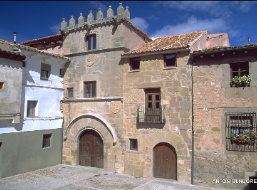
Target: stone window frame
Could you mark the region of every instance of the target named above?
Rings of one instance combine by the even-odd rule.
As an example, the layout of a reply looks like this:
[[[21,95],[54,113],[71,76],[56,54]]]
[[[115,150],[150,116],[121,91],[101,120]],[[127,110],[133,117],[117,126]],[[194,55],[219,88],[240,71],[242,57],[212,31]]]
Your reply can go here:
[[[247,60],[249,64],[249,75],[250,75],[252,79],[250,83],[250,87],[243,87],[235,88],[231,88],[230,79],[231,81],[230,64],[230,63],[245,62],[246,62],[246,58],[242,57],[244,58],[237,58],[236,60],[232,60],[232,61],[227,59],[221,60],[219,64],[221,65],[222,72],[222,76],[221,87],[225,89],[225,97],[228,98],[257,98],[256,88],[257,84],[257,79],[256,81],[257,75],[254,74],[256,69],[257,69],[256,59],[254,58],[255,59],[250,58]]]
[[[84,81],[84,98],[96,98],[97,96],[97,81]],[[88,97],[86,96],[87,84],[91,85],[89,87],[90,89],[89,90],[90,96]],[[96,91],[93,92],[93,84],[95,84],[95,88],[94,89]],[[95,94],[95,96],[92,95]]]
[[[232,150],[227,150],[227,147],[225,147],[231,142],[226,142],[231,140],[230,139],[226,139],[226,113],[253,113],[253,112],[257,113],[257,108],[253,107],[227,107],[225,108],[224,108],[222,116],[222,143],[224,146],[225,150],[225,154],[231,155],[230,154],[234,155],[236,151],[238,153],[240,152],[243,156],[245,153],[250,154],[255,154],[256,151],[244,151],[238,150],[240,151]],[[257,145],[255,145],[255,148],[257,148]],[[256,131],[257,133],[257,129],[256,127]],[[242,144],[241,146],[243,146]],[[246,146],[248,146],[247,144]],[[256,122],[257,124],[257,121]]]
[[[31,118],[36,117],[38,117],[38,100],[27,100],[27,117]],[[30,114],[30,109],[33,109],[33,114]],[[35,105],[30,105],[33,104]],[[31,107],[32,106],[34,107]]]
[[[140,71],[140,63],[140,57],[133,57],[135,58],[130,58],[130,71]],[[139,65],[136,65],[136,69],[135,67],[135,64],[137,64]],[[135,62],[136,60],[137,60],[137,62]],[[136,59],[139,59],[139,60],[138,60]]]
[[[177,54],[175,53],[171,53],[169,54],[165,54],[163,55],[164,63],[164,68],[176,68],[177,66]],[[170,56],[171,55],[175,55],[175,60],[174,65],[167,65],[167,60],[166,56]]]
[[[42,147],[43,149],[47,148],[51,148],[52,142],[51,144],[52,138],[52,134],[44,134],[43,137]]]
[[[93,34],[89,34],[85,36],[86,42],[86,47],[87,51],[90,51],[98,49],[97,48],[97,34],[95,33]],[[90,39],[91,42],[91,46],[89,50],[89,46],[88,41],[89,37],[91,40]],[[95,35],[95,39],[94,37]],[[93,44],[92,42],[93,40]],[[95,49],[94,47],[95,45]]]
[[[249,67],[249,62],[247,61],[241,61],[239,62],[231,62],[230,65],[230,81],[233,77],[233,73],[238,73],[235,75],[234,76],[242,77],[242,75],[244,76],[245,75],[248,76],[250,72]],[[245,70],[247,74],[245,74],[243,75],[242,72],[244,72],[244,70],[242,71],[243,66],[244,68],[243,64],[244,65],[247,64],[247,66],[246,70]],[[235,65],[238,65],[238,71],[233,71],[233,68],[231,68]]]
[[[128,152],[132,152],[136,153],[139,152],[139,142],[137,138],[129,138],[128,141],[127,145],[128,149]],[[132,148],[132,145],[133,141],[136,142],[136,146],[138,146],[136,148]]]
[[[67,97],[70,98],[74,98],[74,88],[72,87],[68,87],[67,90]],[[71,94],[72,91],[72,96],[70,96]]]

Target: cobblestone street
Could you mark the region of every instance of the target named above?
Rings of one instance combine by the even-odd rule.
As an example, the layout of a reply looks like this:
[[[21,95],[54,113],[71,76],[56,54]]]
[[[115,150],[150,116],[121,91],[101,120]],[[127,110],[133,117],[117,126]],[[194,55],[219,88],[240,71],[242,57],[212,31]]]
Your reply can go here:
[[[102,169],[90,167],[74,166],[60,165],[50,167],[10,177],[5,178],[0,180],[0,189],[3,190],[26,189],[30,190],[35,189],[39,190],[40,189],[56,189],[72,190],[85,189],[103,189],[107,190],[122,189],[127,189],[125,190],[133,189],[137,190],[142,189],[167,190],[165,189],[176,190],[181,189],[185,190],[190,189],[194,190],[221,189],[219,188],[212,188],[196,186],[180,184],[174,181],[166,179],[148,178],[137,178],[133,176],[114,173],[106,172]]]

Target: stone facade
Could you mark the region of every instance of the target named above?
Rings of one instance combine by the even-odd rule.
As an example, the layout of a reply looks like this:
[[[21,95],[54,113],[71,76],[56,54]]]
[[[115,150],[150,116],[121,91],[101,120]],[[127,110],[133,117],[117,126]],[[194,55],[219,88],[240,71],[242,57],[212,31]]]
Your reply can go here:
[[[65,36],[63,42],[63,49],[64,55],[70,57],[71,63],[66,65],[66,71],[64,77],[64,100],[62,100],[62,107],[64,118],[63,131],[64,129],[63,158],[63,164],[79,165],[79,149],[78,145],[80,136],[82,132],[88,129],[93,129],[99,133],[104,143],[104,168],[109,171],[123,173],[124,169],[124,165],[125,143],[124,138],[126,130],[123,124],[123,63],[121,58],[121,54],[129,50],[140,46],[150,40],[147,35],[130,24],[128,10],[123,11],[121,3],[118,9],[118,15],[114,16],[111,11],[111,7],[107,10],[109,16],[106,18],[101,18],[101,9],[97,15],[97,20],[95,20],[91,10],[86,23],[83,23],[83,19],[79,18],[79,25],[71,25],[68,27],[62,22],[62,31]],[[85,97],[85,90],[86,92],[85,82],[96,82],[95,97]],[[87,36],[95,36],[95,48],[88,50]],[[73,88],[73,97],[69,97],[69,89]]]
[[[177,60],[177,67],[169,68],[164,68],[164,54],[160,53],[155,55],[146,55],[140,57],[140,71],[130,71],[130,58],[124,58],[124,115],[124,125],[126,132],[124,139],[127,144],[125,153],[124,166],[124,173],[137,176],[149,177],[153,177],[153,152],[154,148],[158,143],[163,142],[169,143],[171,145],[175,148],[177,156],[177,178],[179,182],[190,183],[191,167],[191,146],[192,148],[191,129],[192,91],[191,74],[192,68],[189,57],[189,51],[184,51],[176,52]],[[137,108],[145,105],[145,94],[144,89],[148,89],[150,88],[160,88],[161,94],[161,105],[165,107],[165,119],[166,121],[164,125],[150,123],[142,124],[137,124]],[[138,139],[138,151],[130,151],[129,144],[129,139]]]
[[[250,53],[248,49],[243,47],[229,50],[222,50],[214,52],[196,53],[199,57],[194,57],[193,62],[193,113],[194,119],[193,126],[195,133],[195,184],[231,188],[242,188],[247,184],[225,183],[212,183],[216,179],[249,179],[249,176],[254,176],[257,168],[256,156],[256,152],[242,151],[229,151],[225,148],[231,143],[226,138],[225,132],[226,112],[257,112],[256,88],[257,74],[256,76],[257,59],[255,53]],[[249,87],[245,87],[231,88],[230,83],[231,78],[230,63],[236,63],[239,62],[249,62],[249,75],[253,78]],[[257,52],[255,47],[254,52]]]

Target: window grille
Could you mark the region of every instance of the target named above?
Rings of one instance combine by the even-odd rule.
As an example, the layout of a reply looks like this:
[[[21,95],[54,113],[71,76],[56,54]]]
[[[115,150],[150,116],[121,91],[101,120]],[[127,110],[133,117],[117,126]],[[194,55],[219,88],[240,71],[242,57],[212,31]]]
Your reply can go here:
[[[231,151],[256,151],[256,121],[256,114],[255,112],[249,113],[243,112],[241,113],[225,113],[225,126],[226,146],[226,150]]]
[[[43,135],[43,148],[45,148],[50,147],[50,143],[51,137],[52,134],[47,134]]]

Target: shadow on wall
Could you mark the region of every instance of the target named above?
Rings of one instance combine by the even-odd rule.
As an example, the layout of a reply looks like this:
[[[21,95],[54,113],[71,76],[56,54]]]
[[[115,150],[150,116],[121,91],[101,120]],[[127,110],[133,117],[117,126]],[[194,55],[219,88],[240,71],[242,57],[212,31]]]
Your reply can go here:
[[[252,178],[252,183],[251,181],[245,186],[243,190],[257,190],[257,170],[254,176],[249,176],[249,180],[251,180]]]

